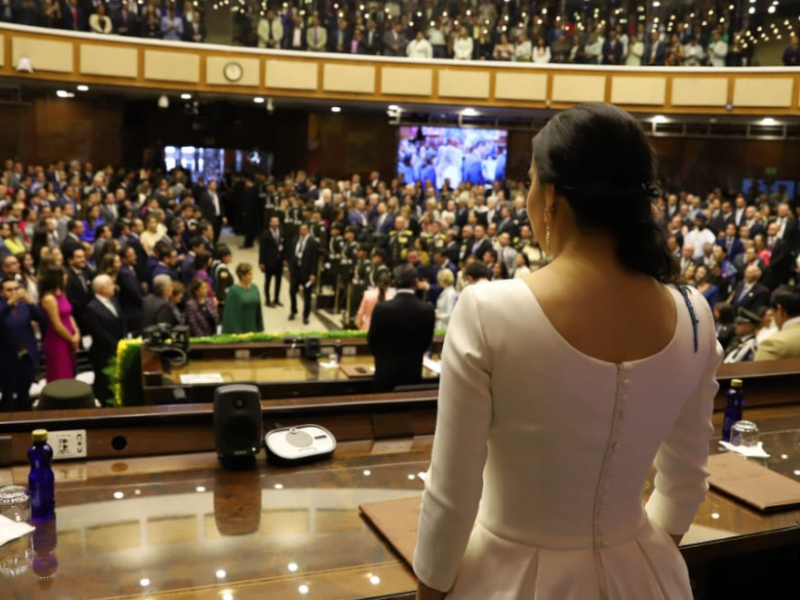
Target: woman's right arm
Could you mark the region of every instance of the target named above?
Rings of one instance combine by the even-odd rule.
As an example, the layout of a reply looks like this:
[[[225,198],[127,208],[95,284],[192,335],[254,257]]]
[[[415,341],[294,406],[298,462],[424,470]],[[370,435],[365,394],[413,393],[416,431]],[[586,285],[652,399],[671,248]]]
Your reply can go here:
[[[58,306],[56,299],[52,294],[47,294],[41,301],[42,307],[47,315],[49,324],[61,337],[70,342],[74,342],[74,336],[63,324],[59,315]]]

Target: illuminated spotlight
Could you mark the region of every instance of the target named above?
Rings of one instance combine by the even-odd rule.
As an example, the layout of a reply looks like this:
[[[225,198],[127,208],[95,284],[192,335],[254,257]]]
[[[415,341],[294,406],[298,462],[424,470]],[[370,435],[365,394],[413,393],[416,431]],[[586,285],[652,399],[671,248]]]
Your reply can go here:
[[[478,112],[473,108],[468,107],[462,110],[462,114],[465,116],[474,116],[478,115]]]
[[[284,488],[283,484],[277,483],[274,485],[274,489],[278,490],[282,490]],[[335,111],[333,112],[337,112],[339,111]]]
[[[396,111],[399,110],[399,106],[393,104],[388,106],[388,110],[392,111]]]
[[[775,13],[776,9],[774,5],[773,5],[769,7],[767,11],[768,13],[773,14]]]
[[[287,567],[290,572],[297,572],[299,567],[298,567],[297,563],[291,562],[293,563],[289,563]]]
[[[226,578],[227,574],[225,570],[223,569],[218,569],[215,573],[216,578],[218,579],[222,579]]]
[[[716,512],[712,512],[714,513],[711,513],[711,518],[716,520],[720,518],[720,514]]]
[[[760,124],[766,126],[772,126],[777,125],[777,121],[771,117],[767,117],[762,119],[759,123]]]
[[[340,113],[342,109],[338,106],[334,106],[332,107],[331,108],[331,112],[336,113]]]
[[[69,92],[65,90],[57,90],[56,95],[60,98],[69,98],[70,96]]]
[[[113,497],[116,499],[120,499],[124,498],[124,493],[120,491],[116,491],[118,492],[114,492]]]
[[[87,92],[89,91],[89,87],[86,85],[78,85],[76,89],[80,92]]]
[[[668,118],[663,115],[655,115],[652,119],[654,123],[664,123],[668,122]]]
[[[222,596],[222,600],[233,600],[234,596],[233,596],[232,592],[228,591],[224,591]]]
[[[139,581],[141,587],[147,587],[150,585],[150,581],[148,578],[144,578]]]
[[[256,97],[252,100],[257,104],[261,104],[265,102],[265,99],[262,97]]]
[[[192,98],[192,95],[189,93],[184,93],[179,97],[184,100],[188,100]]]
[[[370,577],[370,583],[374,584],[372,585],[377,585],[381,583],[380,577],[374,575]]]
[[[203,486],[197,486],[196,488],[196,492],[199,493],[204,493],[206,490],[207,489]]]
[[[304,584],[299,586],[298,590],[300,594],[308,594],[309,590],[309,587],[306,585]]]

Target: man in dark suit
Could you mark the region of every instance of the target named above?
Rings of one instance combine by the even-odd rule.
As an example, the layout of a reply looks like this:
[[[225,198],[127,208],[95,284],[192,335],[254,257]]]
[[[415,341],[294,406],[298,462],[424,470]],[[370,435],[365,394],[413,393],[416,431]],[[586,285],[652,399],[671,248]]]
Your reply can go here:
[[[91,284],[94,272],[87,264],[84,248],[74,248],[71,255],[64,255],[68,265],[67,272],[68,276],[65,292],[73,310],[73,315],[78,326],[82,332],[85,328],[84,308],[92,297]]]
[[[732,261],[740,254],[744,253],[744,245],[741,239],[738,238],[737,233],[737,228],[735,224],[731,222],[725,227],[725,236],[719,243],[725,250],[727,258]]]
[[[162,323],[172,326],[177,324],[169,299],[172,295],[173,287],[172,279],[166,275],[160,275],[153,279],[152,292],[143,298],[141,329],[157,324]]]
[[[643,60],[645,65],[654,66],[664,66],[666,55],[666,44],[659,40],[659,34],[657,31],[653,31],[647,45]]]
[[[112,13],[112,21],[114,26],[114,30],[118,35],[127,36],[138,36],[140,31],[139,21],[136,15],[130,11],[128,2],[122,2],[119,9]]]
[[[377,27],[378,23],[375,19],[370,19],[368,22],[367,29],[364,35],[363,42],[365,53],[371,55],[380,55],[382,52],[382,37],[380,32]]]
[[[157,261],[153,266],[150,272],[150,279],[151,283],[158,275],[167,275],[174,281],[178,279],[175,269],[177,258],[176,252],[172,247],[170,243],[165,240],[159,240],[154,248],[154,252],[153,256],[157,257]]]
[[[622,61],[623,50],[622,43],[618,40],[616,31],[610,30],[609,37],[603,44],[603,49],[602,64],[616,65],[620,65]]]
[[[77,248],[83,248],[83,245],[80,239],[84,232],[84,226],[83,221],[75,219],[68,221],[66,235],[61,242],[60,248],[64,257],[71,255],[73,250]]]
[[[201,43],[205,41],[206,33],[206,27],[204,22],[202,21],[200,11],[194,10],[191,14],[191,19],[186,19],[184,16],[183,31],[183,41],[190,42]]]
[[[298,237],[291,248],[292,254],[289,261],[290,273],[290,289],[291,309],[289,320],[294,320],[297,313],[297,293],[302,288],[304,301],[303,316],[303,323],[308,325],[311,309],[312,293],[316,279],[318,256],[318,245],[315,239],[310,235],[308,224],[304,223],[300,225]]]
[[[136,274],[135,267],[137,258],[134,248],[130,246],[126,246],[120,251],[121,265],[117,275],[117,283],[119,287],[119,302],[126,327],[126,331],[137,337],[140,330],[143,298],[140,283]]]
[[[212,224],[214,233],[213,236],[213,243],[216,244],[219,238],[221,228],[224,224],[221,202],[217,190],[217,182],[213,180],[209,182],[207,187],[200,195],[197,202],[202,214],[203,219]]]
[[[362,31],[360,28],[356,28],[353,32],[353,34],[345,50],[346,53],[353,54],[367,54],[367,50],[365,44]]]
[[[32,326],[33,320],[39,324],[40,331],[44,332],[46,325],[43,313],[38,305],[31,303],[26,290],[14,279],[7,279],[1,282],[0,299],[0,412],[32,410],[29,391],[35,376],[35,370],[40,358],[37,341]]]
[[[736,285],[732,294],[728,301],[735,310],[743,308],[756,313],[760,307],[769,305],[769,294],[765,286],[760,283],[761,271],[756,265],[750,265],[745,270],[743,280]]]
[[[189,246],[190,249],[180,266],[180,280],[187,288],[191,281],[194,277],[196,273],[194,266],[195,260],[198,252],[204,251],[206,247],[204,239],[200,236],[195,236],[190,239]]]
[[[414,266],[405,263],[395,268],[393,275],[397,292],[396,297],[390,301],[378,303],[374,309],[368,334],[368,342],[375,359],[374,391],[379,392],[391,392],[396,386],[421,383],[423,355],[431,345],[434,333],[435,313],[433,306],[416,298],[417,271]]]
[[[95,376],[93,390],[96,398],[104,404],[110,396],[109,381],[104,371],[108,366],[110,359],[116,355],[118,342],[125,337],[125,323],[120,305],[113,299],[114,293],[114,283],[108,275],[102,274],[95,277],[92,283],[94,295],[85,308],[86,317],[85,321],[89,328],[85,331],[92,337],[89,355]]]
[[[777,221],[767,225],[767,235],[765,239],[766,248],[770,251],[770,263],[765,276],[765,284],[772,290],[777,289],[780,285],[788,283],[794,269],[795,262],[787,242],[779,237],[779,230],[780,226]]]
[[[83,10],[79,5],[78,0],[70,0],[61,8],[62,20],[62,25],[64,29],[76,31],[85,31],[88,29],[87,24],[87,20]]]
[[[280,225],[280,219],[276,216],[272,216],[269,221],[269,226],[261,236],[259,247],[259,267],[265,274],[265,285],[264,289],[265,303],[268,307],[283,306],[279,299],[283,268],[286,263],[285,250],[285,242]],[[275,280],[274,291],[274,301],[270,301],[270,284],[273,276]]]
[[[474,240],[470,251],[477,259],[482,261],[486,251],[492,249],[492,244],[486,236],[484,227],[480,225],[476,225],[474,228]]]

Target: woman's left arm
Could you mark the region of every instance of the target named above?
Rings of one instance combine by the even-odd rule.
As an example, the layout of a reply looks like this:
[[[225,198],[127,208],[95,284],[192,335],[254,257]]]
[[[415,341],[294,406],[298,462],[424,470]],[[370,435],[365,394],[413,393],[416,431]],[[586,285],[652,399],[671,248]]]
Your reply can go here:
[[[475,521],[483,487],[483,471],[488,453],[487,441],[492,418],[491,379],[491,352],[485,339],[475,287],[469,287],[462,295],[453,312],[445,341],[440,387],[437,421],[431,464],[427,474],[421,508],[418,537],[414,560],[414,570],[421,582],[418,593],[421,599],[439,599],[432,593],[437,590],[443,596],[453,585]]]

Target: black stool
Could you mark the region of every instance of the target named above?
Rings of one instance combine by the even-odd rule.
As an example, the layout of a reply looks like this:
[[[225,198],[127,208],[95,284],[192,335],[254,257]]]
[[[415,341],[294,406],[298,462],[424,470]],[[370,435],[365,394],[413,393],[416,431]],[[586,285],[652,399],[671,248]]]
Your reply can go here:
[[[42,390],[36,410],[86,409],[96,407],[94,396],[91,386],[84,382],[71,379],[61,379],[46,384]]]

